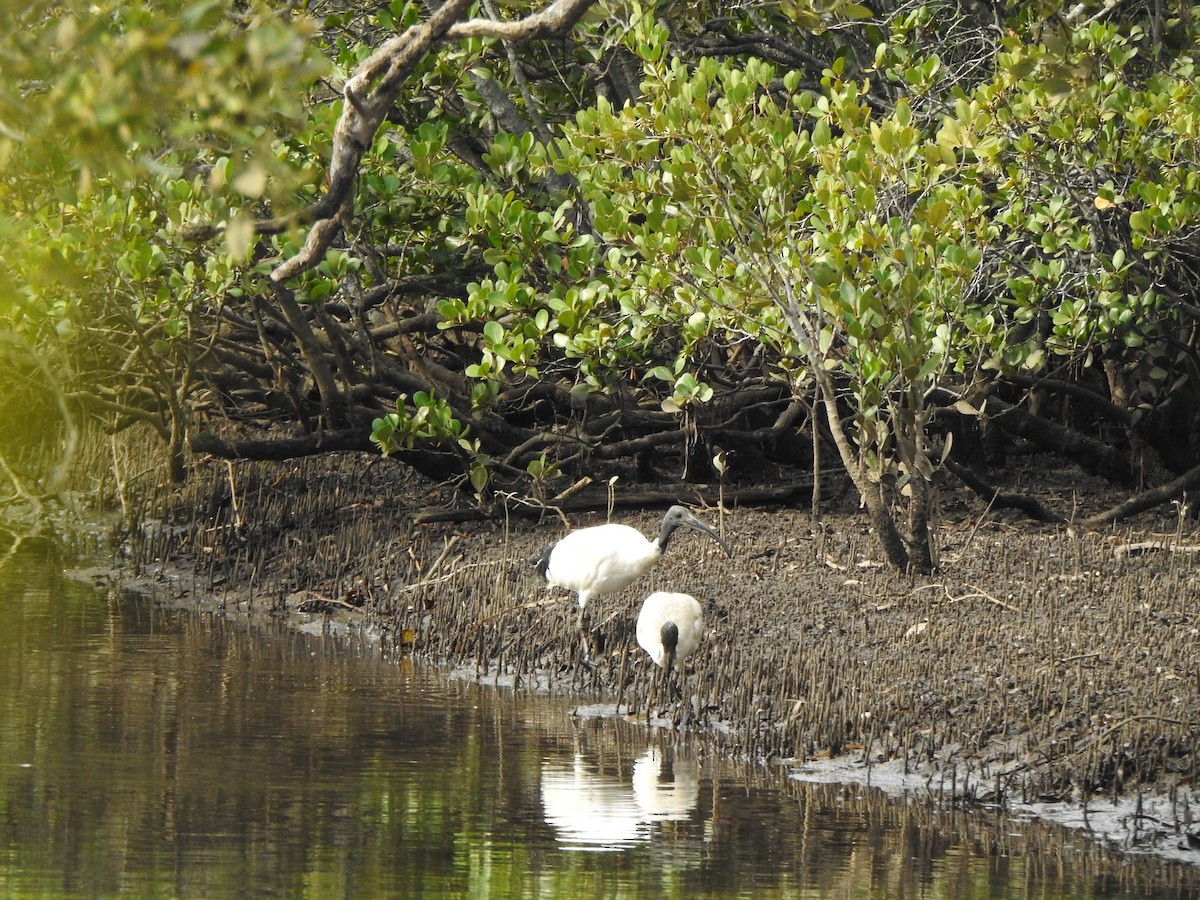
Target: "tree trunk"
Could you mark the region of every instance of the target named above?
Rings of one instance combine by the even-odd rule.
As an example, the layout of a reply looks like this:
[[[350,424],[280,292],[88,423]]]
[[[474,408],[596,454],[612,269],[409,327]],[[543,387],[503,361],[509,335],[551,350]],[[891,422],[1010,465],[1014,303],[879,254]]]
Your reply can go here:
[[[819,361],[812,367],[831,433],[844,465],[854,484],[867,511],[869,520],[876,533],[887,561],[900,572],[909,571],[910,559],[903,539],[887,506],[879,483],[871,481],[859,456],[855,451],[843,429],[834,389],[828,374]]]

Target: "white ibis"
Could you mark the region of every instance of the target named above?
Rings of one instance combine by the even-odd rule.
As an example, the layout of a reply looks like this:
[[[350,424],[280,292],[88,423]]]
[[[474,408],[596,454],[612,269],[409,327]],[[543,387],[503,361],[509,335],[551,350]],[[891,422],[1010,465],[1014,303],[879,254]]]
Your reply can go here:
[[[669,678],[672,668],[693,653],[699,646],[703,631],[703,615],[701,605],[693,596],[684,593],[654,592],[645,599],[637,619],[636,638],[638,643]]]
[[[626,587],[651,567],[661,557],[677,528],[686,527],[707,534],[731,557],[730,549],[716,531],[693,515],[683,506],[675,505],[668,510],[663,520],[658,537],[652,541],[630,526],[613,523],[579,529],[570,533],[544,551],[536,562],[537,571],[553,586],[558,586],[577,593],[579,608],[578,625],[583,630],[586,606],[591,597],[616,592]]]

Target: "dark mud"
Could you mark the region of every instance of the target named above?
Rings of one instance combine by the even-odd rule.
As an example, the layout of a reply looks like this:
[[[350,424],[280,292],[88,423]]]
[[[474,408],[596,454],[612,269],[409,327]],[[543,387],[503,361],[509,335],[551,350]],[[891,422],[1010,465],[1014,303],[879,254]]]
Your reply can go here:
[[[1192,521],[1167,508],[1118,530],[1100,533],[1037,525],[987,511],[969,495],[946,491],[938,536],[939,575],[912,579],[887,570],[857,510],[845,505],[814,521],[807,509],[694,509],[700,517],[722,530],[735,555],[727,560],[713,542],[689,531],[676,538],[663,561],[632,589],[592,603],[596,663],[582,665],[573,598],[544,587],[531,561],[567,528],[557,515],[455,525],[414,525],[414,512],[454,501],[445,489],[422,483],[385,461],[348,456],[283,466],[223,466],[162,506],[162,528],[144,530],[128,547],[132,560],[159,584],[160,596],[259,613],[286,613],[324,624],[352,622],[375,630],[392,650],[441,663],[474,666],[482,678],[530,683],[581,696],[581,708],[612,714],[655,712],[657,720],[700,732],[732,754],[783,761],[816,778],[835,771],[920,784],[947,801],[1028,809],[1119,810],[1122,827],[1142,846],[1157,846],[1200,861],[1192,818],[1200,800],[1193,787],[1200,764],[1200,617],[1197,612],[1200,558],[1189,552],[1126,552],[1127,544],[1155,539],[1174,546],[1200,543]],[[683,702],[650,697],[650,662],[633,641],[633,621],[642,598],[656,589],[688,591],[705,604],[708,637],[686,666]],[[1113,502],[1102,482],[1039,471],[1035,487],[1044,502],[1082,517]],[[613,518],[653,532],[664,510],[618,510]],[[604,512],[571,518],[571,528],[603,522]]]

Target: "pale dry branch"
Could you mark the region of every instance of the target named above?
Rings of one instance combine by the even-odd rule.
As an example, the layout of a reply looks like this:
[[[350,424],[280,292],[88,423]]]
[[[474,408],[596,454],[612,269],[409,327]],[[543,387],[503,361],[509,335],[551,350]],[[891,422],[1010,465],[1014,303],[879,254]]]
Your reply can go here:
[[[1124,543],[1114,547],[1114,552],[1118,559],[1122,559],[1131,556],[1151,551],[1159,551],[1178,554],[1193,554],[1200,553],[1200,545],[1192,545],[1176,544],[1164,539],[1158,539],[1145,541]]]
[[[597,0],[557,0],[541,11],[513,21],[474,19],[458,22],[470,6],[470,0],[446,0],[429,18],[387,41],[357,68],[343,88],[344,106],[334,131],[326,194],[309,209],[303,219],[311,223],[301,251],[276,267],[269,278],[277,288],[320,263],[333,240],[352,217],[353,185],[362,158],[397,99],[406,80],[423,57],[441,42],[476,37],[523,41],[560,36],[568,31]],[[277,223],[263,223],[265,231]]]
[[[967,587],[972,588],[974,592],[955,597],[951,595],[948,589],[945,590],[945,595],[948,601],[952,603],[956,603],[970,599],[983,599],[1010,611],[1018,612],[1018,608],[983,591],[974,585],[967,585]]]

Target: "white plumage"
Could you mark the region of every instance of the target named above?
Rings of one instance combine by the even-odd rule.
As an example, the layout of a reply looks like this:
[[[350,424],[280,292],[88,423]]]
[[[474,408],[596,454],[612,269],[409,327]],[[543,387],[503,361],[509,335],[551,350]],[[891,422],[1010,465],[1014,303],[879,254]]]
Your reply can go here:
[[[558,586],[577,593],[580,610],[579,621],[582,628],[585,607],[592,597],[616,592],[626,587],[646,571],[661,557],[676,529],[686,527],[707,534],[720,545],[727,555],[731,555],[729,548],[716,531],[698,519],[682,506],[672,506],[665,515],[658,537],[652,541],[630,526],[612,523],[573,531],[545,550],[536,563],[537,569],[552,586]]]
[[[638,643],[668,676],[673,666],[690,656],[699,646],[703,632],[703,616],[701,604],[692,596],[684,593],[654,592],[646,598],[637,619],[636,638]]]
[[[592,596],[606,594],[621,590],[643,573],[662,555],[657,543],[649,541],[634,528],[621,524],[607,524],[572,531],[551,548],[544,574],[548,583],[577,593],[579,606],[585,607]]]

